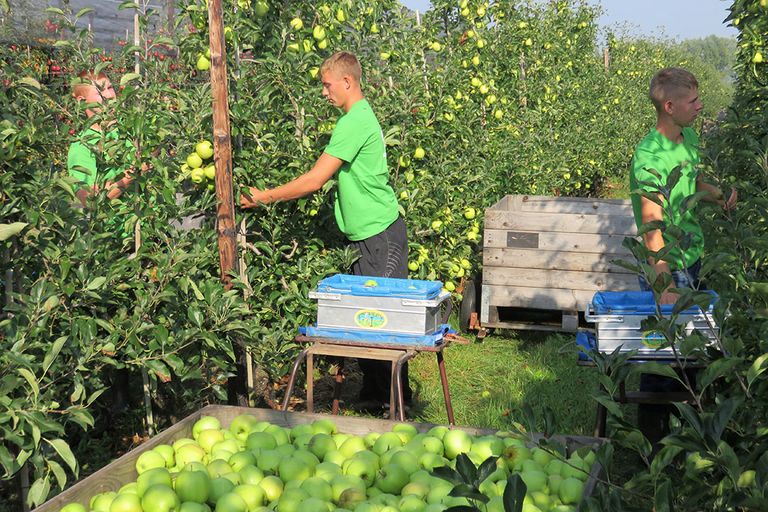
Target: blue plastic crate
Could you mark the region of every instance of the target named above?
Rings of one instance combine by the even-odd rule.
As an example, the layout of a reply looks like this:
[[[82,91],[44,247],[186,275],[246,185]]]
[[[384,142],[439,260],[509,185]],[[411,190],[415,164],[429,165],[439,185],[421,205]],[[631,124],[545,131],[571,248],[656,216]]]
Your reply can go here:
[[[591,305],[594,314],[601,315],[621,314],[628,315],[641,315],[646,316],[656,314],[656,306],[653,292],[649,291],[622,291],[618,292],[602,291],[594,294]],[[661,312],[665,315],[671,315],[674,305],[672,304],[661,305]],[[711,311],[719,296],[714,291],[705,291],[712,296],[710,303],[709,310]],[[694,314],[702,312],[698,306],[693,306],[680,314]]]
[[[318,283],[317,292],[359,296],[380,297],[391,297],[427,300],[437,298],[442,288],[442,283],[438,281],[415,280],[407,279],[374,277],[342,274],[338,274],[324,279]]]

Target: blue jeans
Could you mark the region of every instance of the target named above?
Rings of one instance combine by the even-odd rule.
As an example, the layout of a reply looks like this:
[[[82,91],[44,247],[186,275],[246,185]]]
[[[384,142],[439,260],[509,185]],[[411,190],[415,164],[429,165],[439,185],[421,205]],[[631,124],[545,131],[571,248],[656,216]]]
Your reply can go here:
[[[670,271],[676,288],[688,288],[699,289],[700,285],[699,276],[701,268],[701,260],[699,260],[685,270],[676,270]],[[649,291],[653,290],[643,275],[639,275],[638,279],[641,291]]]

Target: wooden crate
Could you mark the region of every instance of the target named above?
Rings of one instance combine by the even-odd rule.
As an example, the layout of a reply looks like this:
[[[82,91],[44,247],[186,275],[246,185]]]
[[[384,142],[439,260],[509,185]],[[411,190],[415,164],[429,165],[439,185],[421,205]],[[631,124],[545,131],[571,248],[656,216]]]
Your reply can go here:
[[[261,420],[288,427],[309,423],[321,418],[330,419],[335,422],[340,432],[358,435],[365,435],[372,432],[383,432],[391,430],[393,423],[388,420],[306,413],[288,412],[265,409],[217,405],[210,405],[188,416],[175,425],[96,472],[35,509],[35,512],[56,512],[65,504],[75,502],[88,506],[89,499],[96,494],[109,491],[117,491],[122,485],[136,480],[135,462],[141,454],[161,444],[170,444],[183,437],[192,437],[192,427],[197,420],[206,415],[217,417],[226,429],[234,417],[243,414],[250,414]],[[605,441],[601,438],[578,436],[558,436],[558,440],[566,445],[569,452],[586,445],[597,447]],[[601,468],[595,464],[585,487],[584,495],[588,496],[593,490]],[[464,427],[448,427],[462,429],[474,435],[496,433],[492,430]],[[424,423],[411,423],[421,432],[425,432],[436,425]]]
[[[524,308],[532,310],[554,310],[562,313],[562,321],[551,330],[576,330],[578,311],[583,311],[597,291],[639,289],[636,275],[612,263],[616,259],[632,260],[631,253],[621,245],[625,237],[637,235],[630,200],[508,195],[485,212],[484,228],[483,271],[480,320],[483,327],[521,328],[538,328],[542,326],[503,318],[499,308]]]

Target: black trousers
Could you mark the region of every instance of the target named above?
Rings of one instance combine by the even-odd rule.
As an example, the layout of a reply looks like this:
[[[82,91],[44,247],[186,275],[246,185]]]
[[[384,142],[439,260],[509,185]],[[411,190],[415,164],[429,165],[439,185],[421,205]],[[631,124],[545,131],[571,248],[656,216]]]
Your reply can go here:
[[[360,257],[353,265],[351,270],[354,275],[377,277],[408,278],[408,247],[406,225],[402,217],[398,217],[390,226],[381,233],[360,241],[350,242],[350,246],[356,249],[360,253]],[[363,384],[360,394],[361,400],[385,403],[389,401],[391,367],[389,362],[382,361],[359,359],[358,363],[363,373]],[[412,391],[409,384],[408,373],[408,363],[402,367],[402,380],[401,384],[405,401],[410,402],[412,398]]]

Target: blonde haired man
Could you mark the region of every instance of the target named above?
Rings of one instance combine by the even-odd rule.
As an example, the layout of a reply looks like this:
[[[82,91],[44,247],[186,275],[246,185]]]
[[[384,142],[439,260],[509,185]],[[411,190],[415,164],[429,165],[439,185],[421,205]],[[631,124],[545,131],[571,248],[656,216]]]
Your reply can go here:
[[[351,246],[358,250],[360,257],[353,265],[352,272],[357,275],[403,278],[407,278],[407,238],[405,222],[399,215],[397,199],[389,182],[385,143],[381,127],[362,91],[361,85],[362,71],[358,60],[354,54],[342,51],[334,54],[321,64],[320,73],[323,97],[344,112],[337,122],[329,143],[312,168],[300,176],[285,184],[272,189],[262,190],[252,187],[240,199],[242,208],[250,208],[271,202],[296,199],[316,192],[338,172],[338,184],[334,202],[335,218],[340,229],[348,239]],[[373,408],[379,407],[389,399],[390,371],[387,362],[359,360],[364,376],[360,398]],[[411,391],[408,381],[407,366],[403,366],[403,389],[405,400],[411,401]]]
[[[118,139],[117,131],[108,127],[102,127],[102,123],[95,121],[82,132],[69,148],[67,161],[69,175],[78,179],[76,194],[84,206],[89,195],[96,193],[103,188],[108,189],[107,196],[110,200],[116,198],[133,182],[133,174],[129,171],[123,172],[120,168],[107,161],[108,168],[99,170],[97,164],[97,153],[103,151],[102,142]],[[91,71],[86,71],[79,74],[72,91],[73,97],[79,102],[83,102],[85,106],[85,114],[89,120],[102,113],[102,105],[115,98],[115,92],[110,80],[104,73],[95,74]],[[119,179],[115,179],[122,171],[124,175]]]
[[[670,253],[669,261],[651,259],[656,272],[671,274],[674,282],[661,296],[661,304],[674,303],[677,297],[669,288],[676,287],[697,287],[701,256],[703,252],[703,234],[696,215],[692,208],[682,212],[683,200],[697,192],[708,192],[705,200],[719,204],[728,210],[736,205],[737,194],[734,189],[727,201],[718,187],[704,182],[699,169],[699,138],[691,126],[702,109],[702,103],[699,97],[697,80],[689,71],[679,68],[666,68],[657,72],[651,80],[649,94],[657,114],[656,124],[638,145],[633,156],[630,178],[630,187],[634,216],[638,228],[647,222],[658,221],[674,224],[691,236],[692,242],[687,249],[677,248]],[[681,165],[681,177],[669,193],[669,207],[665,213],[663,206],[633,191],[640,189],[652,194],[667,186],[667,180],[673,169]],[[661,230],[657,229],[643,234],[644,245],[651,251],[660,251],[669,241]],[[641,279],[641,287],[651,289],[649,284]],[[665,217],[671,210],[671,218]]]

